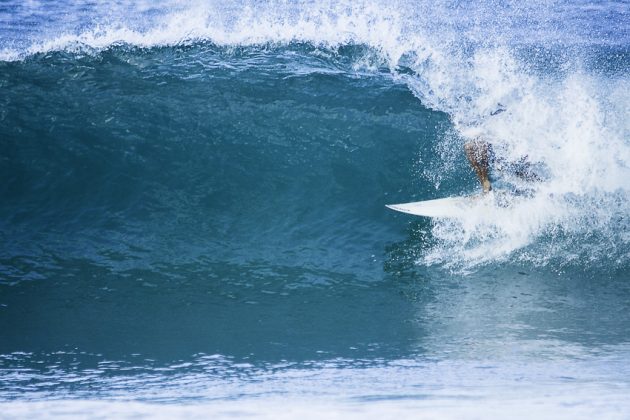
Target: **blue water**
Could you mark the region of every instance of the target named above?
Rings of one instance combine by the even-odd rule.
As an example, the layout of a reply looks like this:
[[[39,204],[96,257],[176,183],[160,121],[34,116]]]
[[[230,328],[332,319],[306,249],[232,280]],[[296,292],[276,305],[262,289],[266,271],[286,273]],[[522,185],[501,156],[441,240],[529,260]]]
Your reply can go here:
[[[627,418],[630,413],[630,109],[628,2],[529,2],[317,1],[139,2],[25,2],[9,0],[0,4],[0,408],[7,418],[89,416],[96,412],[106,417],[237,417],[249,414],[265,418],[502,417]],[[525,184],[508,172],[494,173],[496,189],[527,192],[508,206],[471,212],[456,219],[425,219],[392,212],[385,204],[478,193],[481,189],[463,153],[463,143],[479,136],[490,142],[501,160],[517,161],[525,156],[542,180]]]

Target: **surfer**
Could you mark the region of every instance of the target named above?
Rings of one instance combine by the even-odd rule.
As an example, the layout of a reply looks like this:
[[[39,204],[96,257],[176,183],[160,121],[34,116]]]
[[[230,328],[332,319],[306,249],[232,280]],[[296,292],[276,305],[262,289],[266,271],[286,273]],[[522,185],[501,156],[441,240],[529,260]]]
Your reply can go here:
[[[469,131],[469,136],[471,133],[474,140],[468,142],[464,144],[465,153],[469,162],[473,168],[482,186],[484,194],[490,192],[492,188],[489,176],[489,171],[490,161],[494,159],[494,154],[492,150],[492,146],[487,142],[482,140],[478,129],[473,129],[473,133]],[[493,117],[504,112],[507,108],[502,104],[498,102],[497,107],[494,111],[490,112],[490,116]]]
[[[465,143],[464,147],[466,155],[478,178],[482,186],[484,194],[490,192],[492,189],[489,173],[491,163],[498,171],[505,171],[513,174],[522,180],[529,182],[536,181],[542,181],[542,179],[532,168],[527,155],[522,157],[517,161],[510,162],[496,157],[491,144],[478,137],[473,140]]]
[[[465,153],[469,162],[474,170],[482,186],[484,194],[490,192],[492,189],[490,178],[490,165],[492,164],[495,169],[512,173],[521,179],[527,181],[540,181],[542,180],[532,169],[527,156],[524,156],[516,162],[509,162],[504,159],[497,158],[493,150],[492,144],[483,140],[484,134],[478,127],[466,130],[466,136],[474,139],[464,144]],[[493,117],[506,111],[506,107],[499,102],[496,109],[489,115]]]

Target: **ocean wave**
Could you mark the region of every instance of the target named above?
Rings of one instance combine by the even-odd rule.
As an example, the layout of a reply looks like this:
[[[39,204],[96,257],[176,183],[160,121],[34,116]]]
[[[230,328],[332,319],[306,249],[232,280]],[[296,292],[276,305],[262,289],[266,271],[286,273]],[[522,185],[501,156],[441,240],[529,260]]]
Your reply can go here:
[[[420,263],[466,267],[506,260],[525,260],[541,264],[582,259],[587,255],[598,261],[627,263],[629,258],[628,213],[630,206],[630,146],[628,142],[628,91],[630,84],[627,74],[603,74],[583,66],[586,58],[580,45],[589,44],[589,38],[579,30],[580,13],[561,26],[559,22],[563,3],[541,2],[526,6],[498,2],[472,6],[456,3],[439,3],[397,2],[387,5],[377,2],[355,2],[303,3],[273,2],[262,5],[256,2],[231,2],[219,4],[188,3],[184,7],[168,4],[147,22],[134,15],[134,19],[115,14],[93,19],[85,30],[59,28],[34,38],[26,48],[13,48],[3,45],[2,60],[19,62],[58,51],[99,54],[124,45],[142,49],[209,44],[229,52],[231,48],[252,47],[282,55],[293,44],[306,44],[325,56],[322,60],[330,66],[330,58],[346,47],[362,47],[366,53],[352,57],[348,66],[337,69],[347,73],[386,71],[396,83],[404,83],[424,106],[448,114],[451,126],[430,149],[430,155],[417,174],[439,191],[454,173],[449,157],[461,156],[462,143],[479,136],[492,143],[502,159],[516,161],[527,155],[528,160],[544,168],[545,181],[529,186],[533,191],[532,198],[520,201],[508,211],[498,211],[490,215],[473,215],[457,220],[436,220],[431,227],[438,244],[426,252]],[[553,46],[571,44],[576,56],[561,55],[558,61],[540,69],[521,48],[524,42],[533,49],[550,40]],[[614,31],[625,48],[623,30]],[[238,61],[237,53],[220,65]],[[617,13],[615,3],[607,10]]]

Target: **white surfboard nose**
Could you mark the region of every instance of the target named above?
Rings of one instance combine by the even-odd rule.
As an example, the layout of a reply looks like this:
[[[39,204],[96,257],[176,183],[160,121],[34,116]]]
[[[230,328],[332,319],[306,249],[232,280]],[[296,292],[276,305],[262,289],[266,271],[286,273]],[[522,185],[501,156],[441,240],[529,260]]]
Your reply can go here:
[[[456,218],[463,217],[469,212],[477,209],[487,211],[497,207],[507,208],[511,205],[515,197],[510,194],[502,192],[497,193],[491,190],[491,192],[478,195],[449,197],[438,199],[406,203],[386,205],[386,207],[399,212],[420,216],[442,218]]]

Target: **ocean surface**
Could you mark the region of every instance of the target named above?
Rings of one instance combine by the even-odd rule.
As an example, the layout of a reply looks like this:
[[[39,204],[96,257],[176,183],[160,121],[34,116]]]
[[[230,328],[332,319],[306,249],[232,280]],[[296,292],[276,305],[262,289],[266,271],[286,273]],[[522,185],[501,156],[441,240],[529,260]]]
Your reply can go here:
[[[98,417],[215,418],[543,418],[630,419],[630,5],[627,1],[511,0],[342,0],[102,1],[1,0],[0,13],[0,418]],[[498,162],[527,162],[539,181],[522,181],[508,168],[493,168],[494,189],[515,194],[512,204],[448,219],[415,217],[391,211],[384,205],[481,192],[463,151],[464,143],[478,137],[491,143]]]

